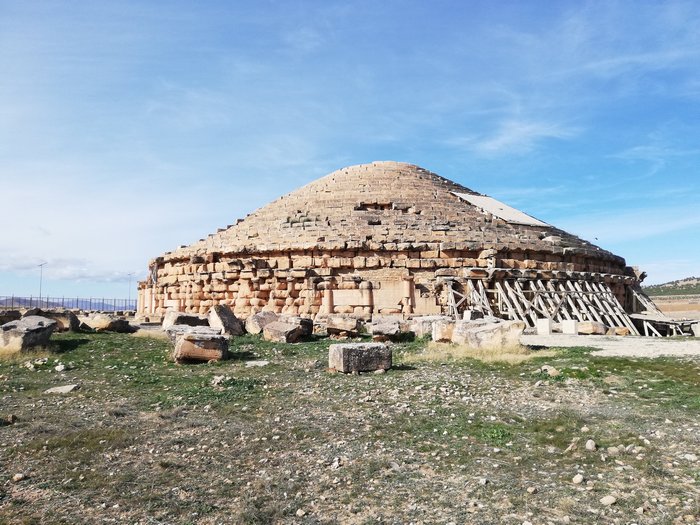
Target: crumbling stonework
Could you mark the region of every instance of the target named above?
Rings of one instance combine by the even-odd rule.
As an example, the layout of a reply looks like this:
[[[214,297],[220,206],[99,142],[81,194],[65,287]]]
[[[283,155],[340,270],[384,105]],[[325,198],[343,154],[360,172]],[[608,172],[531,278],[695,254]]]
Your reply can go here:
[[[502,298],[518,293],[529,300],[541,293],[534,286],[552,287],[551,294],[570,294],[561,283],[597,282],[624,306],[629,300],[628,288],[639,283],[622,258],[540,221],[516,223],[512,217],[501,218],[464,199],[479,194],[414,165],[394,162],[377,162],[341,169],[276,200],[230,226],[191,245],[181,247],[151,261],[149,279],[139,283],[138,310],[143,316],[162,315],[169,309],[204,315],[216,304],[229,305],[237,317],[245,319],[257,312],[268,311],[283,315],[309,317],[343,314],[369,321],[374,315],[410,317],[418,315],[458,315],[466,308],[485,308],[485,313],[513,319],[522,318],[532,327],[538,311],[519,313],[516,306]],[[541,305],[535,300],[532,308],[549,309],[555,319],[565,309],[578,308],[577,304],[557,308],[551,297]],[[512,289],[498,289],[496,283],[512,283]],[[599,321],[588,314],[581,314],[581,320]],[[455,297],[467,297],[457,305]],[[521,294],[520,283],[527,284]]]

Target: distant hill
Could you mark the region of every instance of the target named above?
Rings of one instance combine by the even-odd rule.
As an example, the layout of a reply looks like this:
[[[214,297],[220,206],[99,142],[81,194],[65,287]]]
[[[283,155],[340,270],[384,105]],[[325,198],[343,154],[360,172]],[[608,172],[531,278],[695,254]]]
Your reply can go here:
[[[700,277],[689,277],[687,278],[657,285],[648,286],[643,288],[646,293],[650,296],[686,295],[700,295]]]

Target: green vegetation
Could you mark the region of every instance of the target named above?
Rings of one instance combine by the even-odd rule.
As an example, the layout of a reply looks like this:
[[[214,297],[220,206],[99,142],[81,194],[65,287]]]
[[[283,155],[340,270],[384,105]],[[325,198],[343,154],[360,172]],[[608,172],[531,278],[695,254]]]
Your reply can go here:
[[[700,368],[697,360],[600,358],[587,347],[553,351],[536,350],[526,361],[503,362],[440,354],[434,347],[423,360],[428,340],[409,341],[393,344],[395,368],[386,374],[342,375],[326,371],[329,339],[317,339],[293,345],[266,342],[252,335],[231,340],[232,360],[215,364],[177,365],[167,359],[171,347],[167,341],[116,334],[57,334],[55,353],[23,356],[0,361],[0,416],[16,415],[17,422],[0,427],[0,463],[6,467],[0,487],[0,523],[98,523],[106,521],[138,523],[404,522],[408,521],[501,523],[506,500],[513,524],[528,520],[527,512],[588,516],[602,495],[634,490],[614,507],[603,510],[611,523],[649,500],[644,523],[662,523],[669,514],[698,517],[697,494],[697,465],[683,456],[697,452]],[[66,395],[45,395],[47,387],[76,383],[81,389]],[[581,471],[594,485],[573,485],[570,479]],[[596,440],[598,452],[585,451],[586,439]],[[20,471],[27,478],[13,483],[9,478]],[[557,369],[553,376],[541,369],[544,364]],[[64,372],[55,371],[59,362],[67,366]],[[536,483],[537,493],[525,492]]]

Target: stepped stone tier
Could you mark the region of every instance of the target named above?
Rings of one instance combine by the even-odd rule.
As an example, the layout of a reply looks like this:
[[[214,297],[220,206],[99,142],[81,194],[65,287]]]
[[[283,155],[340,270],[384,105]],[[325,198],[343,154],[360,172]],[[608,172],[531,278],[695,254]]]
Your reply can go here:
[[[626,267],[624,259],[577,237],[415,165],[396,162],[376,162],[340,169],[276,200],[206,238],[149,261],[149,279],[139,283],[138,312],[144,315],[160,316],[169,309],[205,315],[213,305],[227,304],[243,319],[260,310],[305,317],[341,313],[368,320],[374,315],[460,315],[465,308],[523,321],[532,326],[537,317],[597,319],[585,306],[612,316],[624,305],[632,305],[631,288],[637,288],[640,276]],[[608,319],[624,327],[623,319]]]

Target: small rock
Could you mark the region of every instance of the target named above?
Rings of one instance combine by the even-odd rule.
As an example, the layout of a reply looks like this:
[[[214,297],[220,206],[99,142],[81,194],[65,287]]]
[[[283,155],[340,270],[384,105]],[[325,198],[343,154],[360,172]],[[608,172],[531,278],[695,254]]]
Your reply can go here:
[[[75,384],[67,385],[53,387],[48,389],[44,391],[44,393],[51,394],[63,394],[72,392],[75,390],[79,389],[79,385]]]
[[[60,363],[54,367],[54,370],[57,372],[62,372],[66,370],[66,365],[62,363]]]
[[[580,432],[585,433],[589,432],[589,427],[585,426],[583,426],[582,428],[581,426]]]
[[[526,489],[529,494],[536,494],[538,491],[537,487],[531,486]]]
[[[266,360],[254,360],[250,361],[246,361],[245,364],[246,368],[261,367],[267,366],[270,362]]]
[[[385,374],[386,372],[386,370],[381,368],[374,371],[372,372],[375,374]]]
[[[539,372],[542,374],[546,374],[550,377],[557,377],[561,375],[561,372],[554,367],[550,365],[544,365],[540,368]]]
[[[575,484],[580,484],[583,482],[584,478],[582,474],[577,474],[573,477],[572,482]]]
[[[690,461],[694,462],[698,460],[698,456],[695,454],[686,454],[682,456],[684,457],[683,458],[689,461]]]
[[[302,509],[298,509],[296,512],[296,516],[301,517],[305,516],[306,514],[306,512]]]
[[[587,440],[587,441],[585,445],[585,449],[589,451],[594,451],[597,449],[597,445],[595,441],[591,439]]]
[[[603,505],[608,506],[615,504],[617,500],[617,498],[611,495],[607,495],[600,499],[600,503]]]
[[[15,473],[12,479],[13,482],[19,482],[27,478],[26,474],[22,473]]]
[[[489,482],[490,481],[486,478],[480,478],[479,480],[479,484],[483,486],[487,485]]]
[[[8,426],[14,424],[18,419],[16,415],[14,414],[9,414],[9,415],[2,418],[0,418],[0,426]]]

